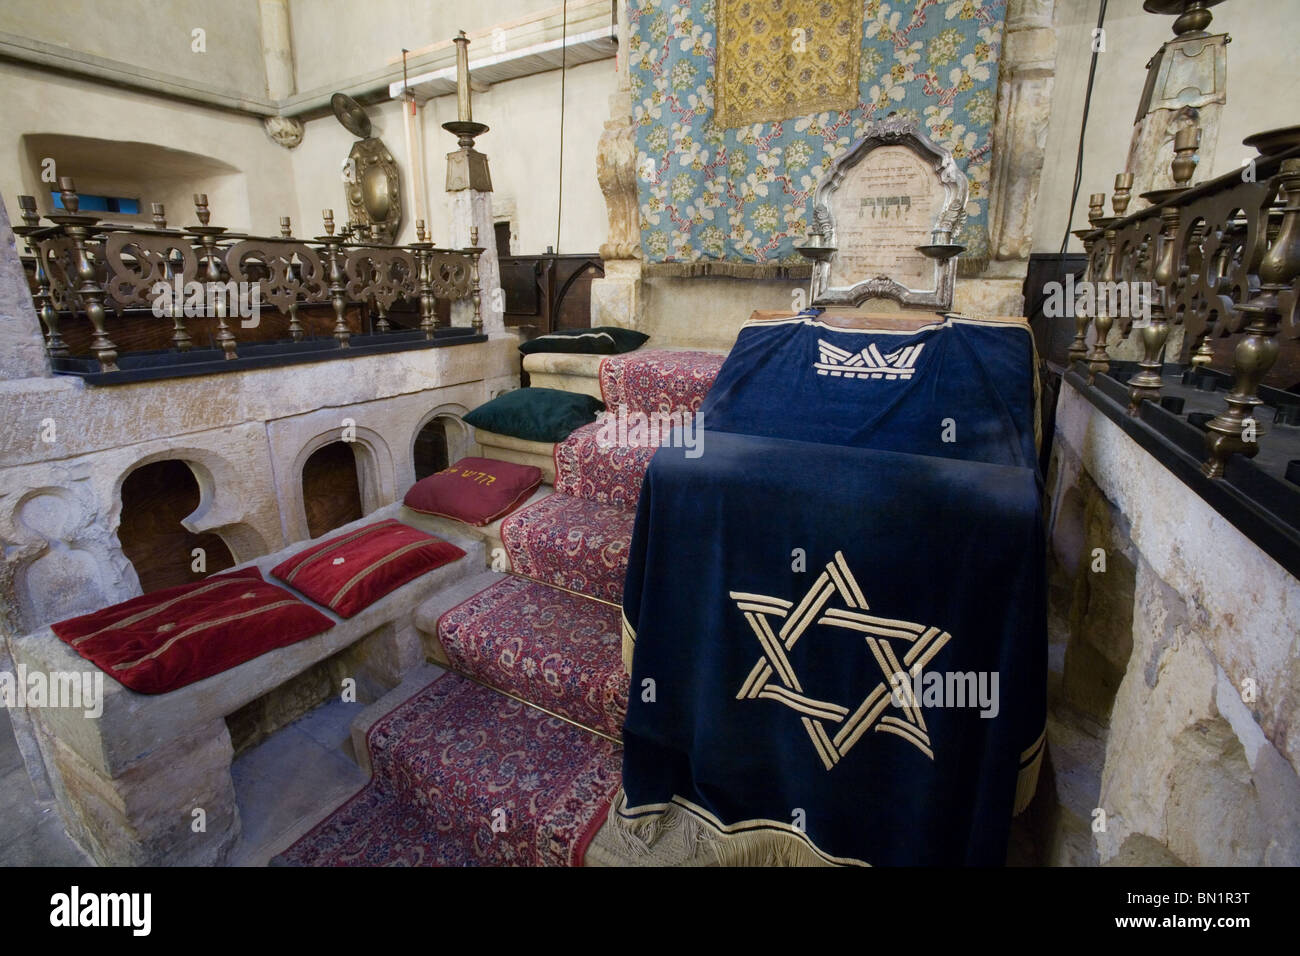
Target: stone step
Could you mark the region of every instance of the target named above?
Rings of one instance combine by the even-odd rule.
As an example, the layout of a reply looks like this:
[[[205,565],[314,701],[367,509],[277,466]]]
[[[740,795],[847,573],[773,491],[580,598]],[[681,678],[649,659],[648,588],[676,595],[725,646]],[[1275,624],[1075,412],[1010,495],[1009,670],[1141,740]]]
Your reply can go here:
[[[507,517],[501,526],[501,535],[511,570],[517,574],[600,600],[620,605],[636,508],[604,503],[557,492]]]
[[[451,669],[591,729],[619,739],[627,706],[628,678],[621,661],[621,617],[619,608],[512,575],[480,592],[444,614],[438,622],[438,638],[447,655]]]
[[[537,466],[542,472],[544,484],[553,484],[555,479],[554,449],[556,443],[531,441],[476,428],[473,432],[480,447],[479,456],[518,464]]]
[[[582,849],[603,821],[620,780],[621,750],[618,744],[456,674],[447,673],[428,684],[370,723],[366,742],[373,779],[363,790],[273,862],[278,865],[435,865],[571,865],[581,862]]]
[[[431,596],[416,608],[413,616],[414,624],[422,639],[428,660],[444,667],[448,665],[447,655],[437,636],[438,620],[448,611],[475,595],[508,577],[504,572],[482,571],[480,573],[463,579]]]
[[[604,432],[602,422],[598,421],[575,430],[564,442],[558,444],[555,451],[556,473],[555,491],[600,503],[635,508],[645,473],[657,448],[652,446],[642,447],[613,445],[602,448],[602,439],[608,440],[611,436]]]
[[[531,386],[553,388],[602,398],[599,376],[600,362],[607,356],[564,353],[535,353],[523,356],[522,368],[528,373]]]

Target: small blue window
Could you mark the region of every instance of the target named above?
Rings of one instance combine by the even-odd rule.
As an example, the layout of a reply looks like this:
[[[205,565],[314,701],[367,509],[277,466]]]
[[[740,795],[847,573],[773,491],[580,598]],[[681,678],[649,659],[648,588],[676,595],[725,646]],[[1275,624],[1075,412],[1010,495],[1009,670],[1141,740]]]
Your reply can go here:
[[[138,215],[140,211],[140,203],[137,199],[78,193],[79,204],[79,212],[102,212],[117,213],[127,215]],[[52,190],[54,208],[60,210],[64,208],[60,192]]]

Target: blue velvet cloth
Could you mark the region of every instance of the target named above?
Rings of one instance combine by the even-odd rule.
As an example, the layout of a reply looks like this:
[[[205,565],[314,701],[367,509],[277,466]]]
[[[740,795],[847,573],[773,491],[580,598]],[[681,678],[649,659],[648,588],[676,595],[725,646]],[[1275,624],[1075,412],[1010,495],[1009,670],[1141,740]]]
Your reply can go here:
[[[846,333],[803,322],[744,329],[705,404],[703,455],[691,459],[681,447],[664,447],[654,457],[640,496],[625,588],[624,616],[636,639],[625,729],[623,817],[636,820],[675,804],[716,831],[782,830],[831,863],[1000,865],[1004,860],[1019,771],[1042,748],[1046,669],[1044,545],[1034,448],[1028,335],[1019,330],[956,324],[911,336]],[[868,351],[865,379],[817,374],[818,338],[837,347],[835,366],[874,342],[882,360],[923,341],[911,378],[870,378],[875,353]],[[958,442],[941,441],[941,418],[956,418]],[[936,674],[942,687],[964,692],[930,697]]]

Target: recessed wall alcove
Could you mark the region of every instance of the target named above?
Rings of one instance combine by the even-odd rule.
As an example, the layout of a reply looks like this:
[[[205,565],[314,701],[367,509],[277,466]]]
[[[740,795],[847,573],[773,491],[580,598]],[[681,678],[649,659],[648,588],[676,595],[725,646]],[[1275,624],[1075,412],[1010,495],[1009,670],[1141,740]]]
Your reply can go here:
[[[235,561],[230,549],[219,535],[211,531],[194,533],[182,523],[199,509],[202,497],[200,485],[191,467],[181,459],[163,459],[139,466],[129,473],[121,484],[121,513],[118,536],[123,552],[135,568],[142,588],[145,593],[190,582],[233,566]],[[196,571],[194,549],[203,549],[202,569]]]
[[[309,536],[315,538],[363,516],[365,512],[362,501],[358,459],[353,442],[335,441],[323,445],[309,455],[302,468],[302,493]]]

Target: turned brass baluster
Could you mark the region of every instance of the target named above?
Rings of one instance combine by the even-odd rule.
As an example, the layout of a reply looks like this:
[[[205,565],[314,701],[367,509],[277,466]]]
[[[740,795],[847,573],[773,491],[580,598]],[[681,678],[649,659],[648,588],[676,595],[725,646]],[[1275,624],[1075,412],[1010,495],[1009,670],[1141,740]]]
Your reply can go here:
[[[193,199],[200,225],[190,227],[188,233],[198,239],[201,258],[206,259],[205,305],[212,286],[221,282],[220,256],[217,247],[217,237],[227,231],[225,227],[209,226],[210,213],[206,194],[194,194]],[[214,302],[218,323],[215,338],[227,361],[237,358],[237,341],[226,321],[225,295],[219,288],[210,295]]]
[[[1090,194],[1088,220],[1091,225],[1086,229],[1073,230],[1073,235],[1083,241],[1087,266],[1084,276],[1086,281],[1096,281],[1092,275],[1092,255],[1096,242],[1096,233],[1104,216],[1105,193]],[[1088,352],[1086,335],[1091,317],[1087,312],[1076,308],[1075,313],[1075,336],[1067,351],[1069,365],[1085,359]],[[1069,303],[1067,307],[1074,309],[1077,303]]]
[[[420,219],[416,223],[417,242],[411,245],[417,256],[417,271],[416,282],[418,290],[421,320],[420,327],[427,338],[432,339],[437,324],[436,307],[431,278],[432,262],[431,251],[434,247],[433,243],[428,241],[424,220]]]
[[[472,257],[471,268],[471,279],[472,297],[474,308],[474,316],[472,323],[475,333],[481,333],[483,329],[483,322],[481,314],[481,295],[479,273],[479,263],[481,255],[486,249],[478,246],[479,229],[473,225],[470,230],[471,246],[463,250]]]
[[[1115,190],[1112,196],[1112,205],[1115,215],[1100,221],[1104,234],[1106,260],[1101,281],[1109,287],[1116,279],[1117,252],[1116,245],[1116,225],[1123,217],[1129,203],[1133,177],[1129,172],[1116,175]],[[1109,361],[1106,349],[1108,336],[1115,318],[1108,313],[1107,297],[1098,290],[1094,323],[1096,335],[1092,349],[1088,355],[1088,384],[1094,384],[1096,376],[1109,370]]]
[[[35,198],[29,195],[20,195],[18,199],[24,225],[14,227],[14,233],[24,237],[27,253],[33,256],[35,264],[34,274],[37,284],[37,291],[34,297],[38,315],[46,331],[45,342],[47,353],[52,357],[68,356],[68,350],[60,335],[58,314],[52,303],[53,299],[50,282],[39,244],[34,238],[36,233],[43,231],[39,221]]]
[[[1181,211],[1175,203],[1161,209],[1161,227],[1152,279],[1155,290],[1151,306],[1151,321],[1141,332],[1143,356],[1139,361],[1139,370],[1129,380],[1129,414],[1136,416],[1143,400],[1159,401],[1162,384],[1163,353],[1170,333],[1170,311],[1182,273],[1176,254],[1176,250]],[[1143,192],[1142,197],[1154,206],[1171,200],[1185,192],[1196,164],[1196,159],[1179,154],[1171,163],[1176,187]],[[1179,132],[1184,144],[1199,140],[1199,127],[1190,127]]]
[[[298,303],[296,295],[288,305],[289,319],[289,325],[288,330],[294,343],[301,341],[305,335],[305,330],[298,316]],[[280,235],[282,239],[292,240],[292,232],[291,217],[283,215],[280,219]],[[285,266],[286,273],[285,280],[287,284],[293,280],[292,272],[294,265],[291,256],[286,259]]]
[[[104,290],[98,281],[98,272],[87,251],[87,240],[100,230],[96,225],[100,217],[78,214],[79,200],[72,177],[60,177],[61,197],[66,213],[48,216],[50,220],[61,226],[73,243],[76,256],[77,294],[82,300],[94,330],[92,346],[100,363],[101,372],[118,371],[116,346],[108,336],[105,325]]]
[[[345,286],[340,254],[342,239],[334,235],[335,227],[333,209],[327,209],[322,212],[326,235],[316,239],[325,245],[329,263],[329,275],[331,299],[336,319],[333,334],[342,349],[350,347],[350,332],[345,322],[346,302],[344,295]]]
[[[1228,459],[1235,453],[1254,458],[1259,448],[1259,426],[1253,417],[1253,410],[1264,402],[1258,395],[1258,386],[1276,360],[1279,349],[1276,338],[1282,318],[1280,295],[1288,291],[1300,272],[1300,159],[1283,160],[1276,179],[1285,197],[1282,223],[1259,267],[1260,289],[1248,302],[1237,307],[1250,320],[1234,351],[1234,383],[1226,398],[1229,408],[1208,422],[1206,439],[1209,456],[1202,466],[1203,473],[1210,478],[1223,477]]]

